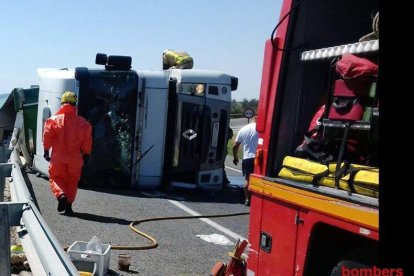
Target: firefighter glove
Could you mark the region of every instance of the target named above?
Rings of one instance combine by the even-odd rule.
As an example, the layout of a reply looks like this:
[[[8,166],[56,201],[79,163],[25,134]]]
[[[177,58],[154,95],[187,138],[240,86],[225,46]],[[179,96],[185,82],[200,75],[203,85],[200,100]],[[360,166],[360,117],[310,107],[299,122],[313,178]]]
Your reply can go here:
[[[49,155],[49,150],[44,150],[44,155],[43,156],[46,161],[50,161],[51,159]]]

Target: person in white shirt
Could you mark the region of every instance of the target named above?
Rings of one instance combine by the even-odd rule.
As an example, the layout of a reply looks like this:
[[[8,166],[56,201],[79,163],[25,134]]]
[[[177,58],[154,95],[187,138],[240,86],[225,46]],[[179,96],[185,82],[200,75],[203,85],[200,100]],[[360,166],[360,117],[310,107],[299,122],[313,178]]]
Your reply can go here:
[[[233,147],[233,163],[238,166],[239,160],[237,155],[240,145],[243,144],[243,150],[242,171],[245,178],[244,191],[246,199],[245,204],[246,206],[250,206],[250,201],[251,195],[248,189],[249,183],[249,176],[254,170],[254,162],[256,154],[256,150],[258,141],[258,133],[256,130],[256,122],[257,114],[255,114],[251,122],[240,129],[237,135],[235,140],[235,144]]]

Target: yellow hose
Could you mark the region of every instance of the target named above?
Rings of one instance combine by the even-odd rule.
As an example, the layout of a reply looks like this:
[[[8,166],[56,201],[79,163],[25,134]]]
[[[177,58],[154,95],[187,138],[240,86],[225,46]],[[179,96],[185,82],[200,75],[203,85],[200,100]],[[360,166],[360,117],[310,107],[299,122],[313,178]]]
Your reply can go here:
[[[118,250],[143,250],[155,248],[159,245],[155,238],[141,231],[134,227],[134,226],[145,222],[156,221],[169,220],[188,219],[211,218],[236,216],[249,214],[249,212],[245,212],[243,213],[221,214],[210,215],[190,216],[163,217],[159,217],[144,219],[136,221],[131,222],[129,226],[131,230],[140,235],[146,238],[152,242],[152,244],[144,246],[121,246],[117,245],[111,246],[111,249]]]
[[[158,217],[145,219],[134,221],[129,224],[129,228],[134,232],[151,241],[152,242],[150,245],[136,246],[111,245],[111,250],[144,250],[156,248],[158,244],[157,240],[151,236],[141,231],[134,227],[134,226],[145,222],[156,221],[168,220],[189,219],[210,218],[227,217],[244,215],[248,215],[250,212],[240,212],[242,213],[219,214],[210,215],[190,216],[163,217]],[[67,252],[68,246],[63,249]]]

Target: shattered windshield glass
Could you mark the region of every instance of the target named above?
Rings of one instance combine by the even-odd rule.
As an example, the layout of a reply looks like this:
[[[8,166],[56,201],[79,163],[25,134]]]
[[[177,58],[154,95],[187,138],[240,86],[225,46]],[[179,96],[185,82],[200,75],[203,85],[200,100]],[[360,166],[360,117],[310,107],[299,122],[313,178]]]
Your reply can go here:
[[[93,140],[92,151],[87,164],[84,166],[80,185],[84,186],[103,187],[130,187],[132,164],[135,126],[137,95],[137,76],[135,72],[131,71],[115,71],[89,70],[87,76],[83,76],[79,81],[79,114],[83,116],[92,124],[93,130]]]

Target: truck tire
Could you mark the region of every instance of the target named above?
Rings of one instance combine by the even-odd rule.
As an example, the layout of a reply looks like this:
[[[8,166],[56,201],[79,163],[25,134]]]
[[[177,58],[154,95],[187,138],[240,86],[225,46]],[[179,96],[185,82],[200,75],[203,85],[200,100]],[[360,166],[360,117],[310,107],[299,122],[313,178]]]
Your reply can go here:
[[[343,270],[350,269],[372,268],[375,265],[377,265],[378,259],[378,251],[377,247],[368,247],[364,248],[360,248],[353,251],[345,257],[339,262],[337,264],[332,270],[330,276],[340,276],[345,274]],[[350,271],[348,275],[353,275]]]
[[[357,261],[349,260],[342,260],[334,267],[330,275],[333,276],[338,276],[347,275],[344,273],[342,273],[346,270],[356,269],[365,268],[369,268],[373,266],[371,266]],[[350,272],[347,274],[351,275],[355,275]]]

